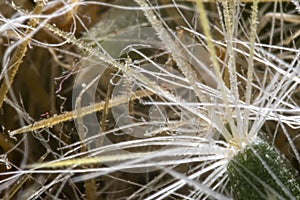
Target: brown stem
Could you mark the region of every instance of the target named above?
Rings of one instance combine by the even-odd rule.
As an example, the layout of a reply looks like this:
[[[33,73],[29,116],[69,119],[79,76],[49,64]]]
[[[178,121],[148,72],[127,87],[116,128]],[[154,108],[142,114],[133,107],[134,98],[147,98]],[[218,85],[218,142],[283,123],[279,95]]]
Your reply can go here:
[[[9,89],[10,88],[19,69],[20,64],[23,62],[23,59],[27,51],[27,47],[30,41],[30,38],[27,38],[18,46],[10,62],[9,67],[5,76],[3,82],[0,87],[0,108],[2,107],[4,99],[6,96]],[[43,9],[45,4],[45,0],[38,0],[32,13],[32,14],[36,15],[41,13]],[[32,30],[33,27],[34,29],[37,25],[37,20],[34,19],[34,18],[29,20],[28,25],[29,27],[25,30],[25,35],[28,35]]]

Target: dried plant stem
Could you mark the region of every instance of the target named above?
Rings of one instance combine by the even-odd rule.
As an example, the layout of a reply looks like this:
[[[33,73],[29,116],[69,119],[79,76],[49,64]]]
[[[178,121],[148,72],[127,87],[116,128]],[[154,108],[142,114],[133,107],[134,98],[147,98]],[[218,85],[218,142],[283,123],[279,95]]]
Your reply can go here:
[[[78,111],[76,110],[72,111],[46,119],[37,122],[32,124],[10,132],[10,136],[14,136],[23,133],[33,131],[44,128],[53,126],[63,122],[85,116],[92,113],[103,110],[104,109],[106,105],[106,101],[102,101],[102,102],[92,105],[81,108],[80,116],[78,115]],[[109,108],[116,106],[120,104],[128,102],[128,97],[129,96],[125,95],[123,96],[117,97],[109,101],[109,103],[107,106]],[[149,91],[146,92],[141,90],[139,90],[134,93],[134,96],[130,99],[133,100],[138,99],[149,95],[154,94]]]
[[[26,38],[17,48],[10,62],[9,67],[4,78],[3,82],[0,87],[0,108],[2,107],[4,99],[6,95],[14,80],[14,78],[17,73],[25,55],[27,51],[27,47],[30,41],[30,38]],[[36,15],[41,14],[42,11],[46,2],[44,1],[46,0],[37,0],[36,4],[32,13]],[[28,23],[29,28],[26,29],[25,33],[24,33],[26,37],[32,30],[32,28],[35,28],[38,24],[36,19],[30,19]]]
[[[81,166],[86,165],[97,164],[107,162],[121,161],[125,160],[138,158],[143,157],[147,155],[151,155],[153,153],[151,152],[139,152],[135,153],[132,153],[120,155],[108,155],[89,157],[79,158],[69,159],[65,159],[52,162],[36,163],[27,166],[27,168],[48,168],[65,167],[69,167],[74,165]]]
[[[95,179],[90,179],[85,181],[86,194],[86,198],[87,200],[91,200],[95,199],[95,194],[97,194],[97,190],[96,181]]]
[[[237,124],[236,126],[234,120],[230,120],[229,122],[232,134],[234,139],[232,140],[236,143],[240,143],[241,142],[239,138],[243,138],[242,125],[242,115],[240,109],[237,105],[238,105],[238,100],[240,99],[238,89],[237,73],[236,66],[236,61],[235,56],[234,45],[233,41],[236,35],[237,25],[236,17],[235,17],[237,13],[236,6],[237,3],[233,1],[227,0],[223,2],[224,10],[224,15],[225,25],[226,31],[225,38],[227,45],[227,53],[225,60],[228,60],[226,64],[227,64],[227,68],[229,73],[230,89],[234,97],[234,104],[236,105],[235,110],[237,114],[238,117],[236,118]],[[231,114],[231,112],[228,110],[230,112],[229,117]]]
[[[184,75],[189,81],[193,89],[200,101],[203,101],[204,96],[201,93],[197,85],[197,78],[194,71],[193,70],[188,62],[180,56],[180,49],[179,45],[177,45],[171,37],[167,29],[165,28],[164,28],[163,24],[158,18],[151,7],[146,1],[142,0],[134,0],[143,8],[144,14],[155,30],[160,38],[166,46],[167,50],[171,53],[173,59],[176,63]]]
[[[199,17],[201,24],[202,24],[204,33],[206,37],[206,41],[210,55],[211,60],[213,64],[215,74],[217,75],[217,78],[219,81],[221,83],[223,79],[222,78],[221,70],[219,64],[217,60],[217,56],[212,39],[211,32],[210,34],[209,22],[206,15],[206,10],[205,12],[204,6],[201,0],[196,0],[196,5],[199,12]],[[225,95],[224,87],[223,85],[219,85],[223,91],[223,95]],[[223,99],[226,100],[226,98]]]
[[[300,30],[297,31],[297,32],[283,41],[283,43],[284,45],[288,45],[295,39],[300,36]]]
[[[253,76],[254,70],[254,56],[255,40],[257,28],[257,22],[258,4],[258,0],[254,0],[253,2],[252,9],[251,23],[250,42],[250,48],[248,64],[247,80],[246,93],[246,104],[250,106],[251,100]],[[244,128],[243,132],[246,134],[247,131],[248,133],[249,119],[248,121],[249,113],[250,111],[247,109],[245,109],[244,116]]]
[[[182,47],[177,44],[171,36],[167,29],[164,26],[164,25],[156,15],[150,5],[144,0],[134,0],[143,8],[144,14],[155,30],[163,43],[166,44],[165,46],[172,56],[173,60],[174,60],[181,71],[187,79],[192,87],[194,92],[201,102],[208,102],[207,98],[201,91],[197,85],[198,79],[195,74],[196,74],[191,66],[187,60],[182,57],[181,49]],[[220,72],[220,68],[217,61],[215,51],[212,42],[210,48],[209,46],[209,51],[214,51],[211,55],[212,61],[216,69],[216,73],[218,74],[217,80],[222,89],[224,88],[222,80],[222,76]],[[223,130],[225,139],[230,139],[230,134],[227,130]],[[204,115],[210,115],[211,112],[215,112],[212,109],[208,108],[207,111],[210,114],[204,113]],[[212,41],[209,33],[208,40]],[[215,121],[218,127],[219,121]],[[224,100],[225,98],[225,88],[224,90]],[[207,20],[206,18],[206,22],[208,22]]]
[[[13,199],[13,197],[17,194],[20,189],[26,182],[27,181],[32,178],[32,174],[24,174],[20,177],[19,177],[17,182],[8,190],[3,198],[3,200],[9,200]],[[50,151],[46,151],[43,156],[42,155],[38,161],[37,161],[38,163],[43,162],[45,158],[49,155]]]
[[[212,37],[210,31],[209,22],[207,18],[203,3],[201,0],[197,0],[196,3],[197,8],[199,12],[199,18],[202,25],[204,32],[205,37],[206,35],[206,41],[210,55],[211,60],[213,64],[214,70],[215,73],[220,84],[219,84],[220,89],[222,93],[224,102],[226,106],[225,107],[225,117],[228,118],[228,115],[231,116],[231,111],[227,108],[229,108],[229,104],[227,98],[227,92],[224,84],[221,84],[223,82],[220,65],[219,64],[217,60],[217,55],[212,41]],[[223,135],[228,142],[231,138],[231,135],[228,130],[224,129],[223,131]],[[232,120],[228,120],[228,122],[232,124]]]

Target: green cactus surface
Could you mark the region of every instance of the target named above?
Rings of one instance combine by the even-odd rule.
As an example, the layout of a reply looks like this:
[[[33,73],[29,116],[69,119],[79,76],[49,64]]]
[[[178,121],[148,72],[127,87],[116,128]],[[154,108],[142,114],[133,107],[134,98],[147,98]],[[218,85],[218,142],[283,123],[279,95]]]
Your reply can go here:
[[[274,147],[270,146],[267,142],[261,141],[248,145],[245,149],[234,156],[228,165],[228,170],[230,181],[230,185],[235,199],[247,200],[276,199],[300,199],[300,186],[296,179],[297,174],[290,165],[279,153]]]

